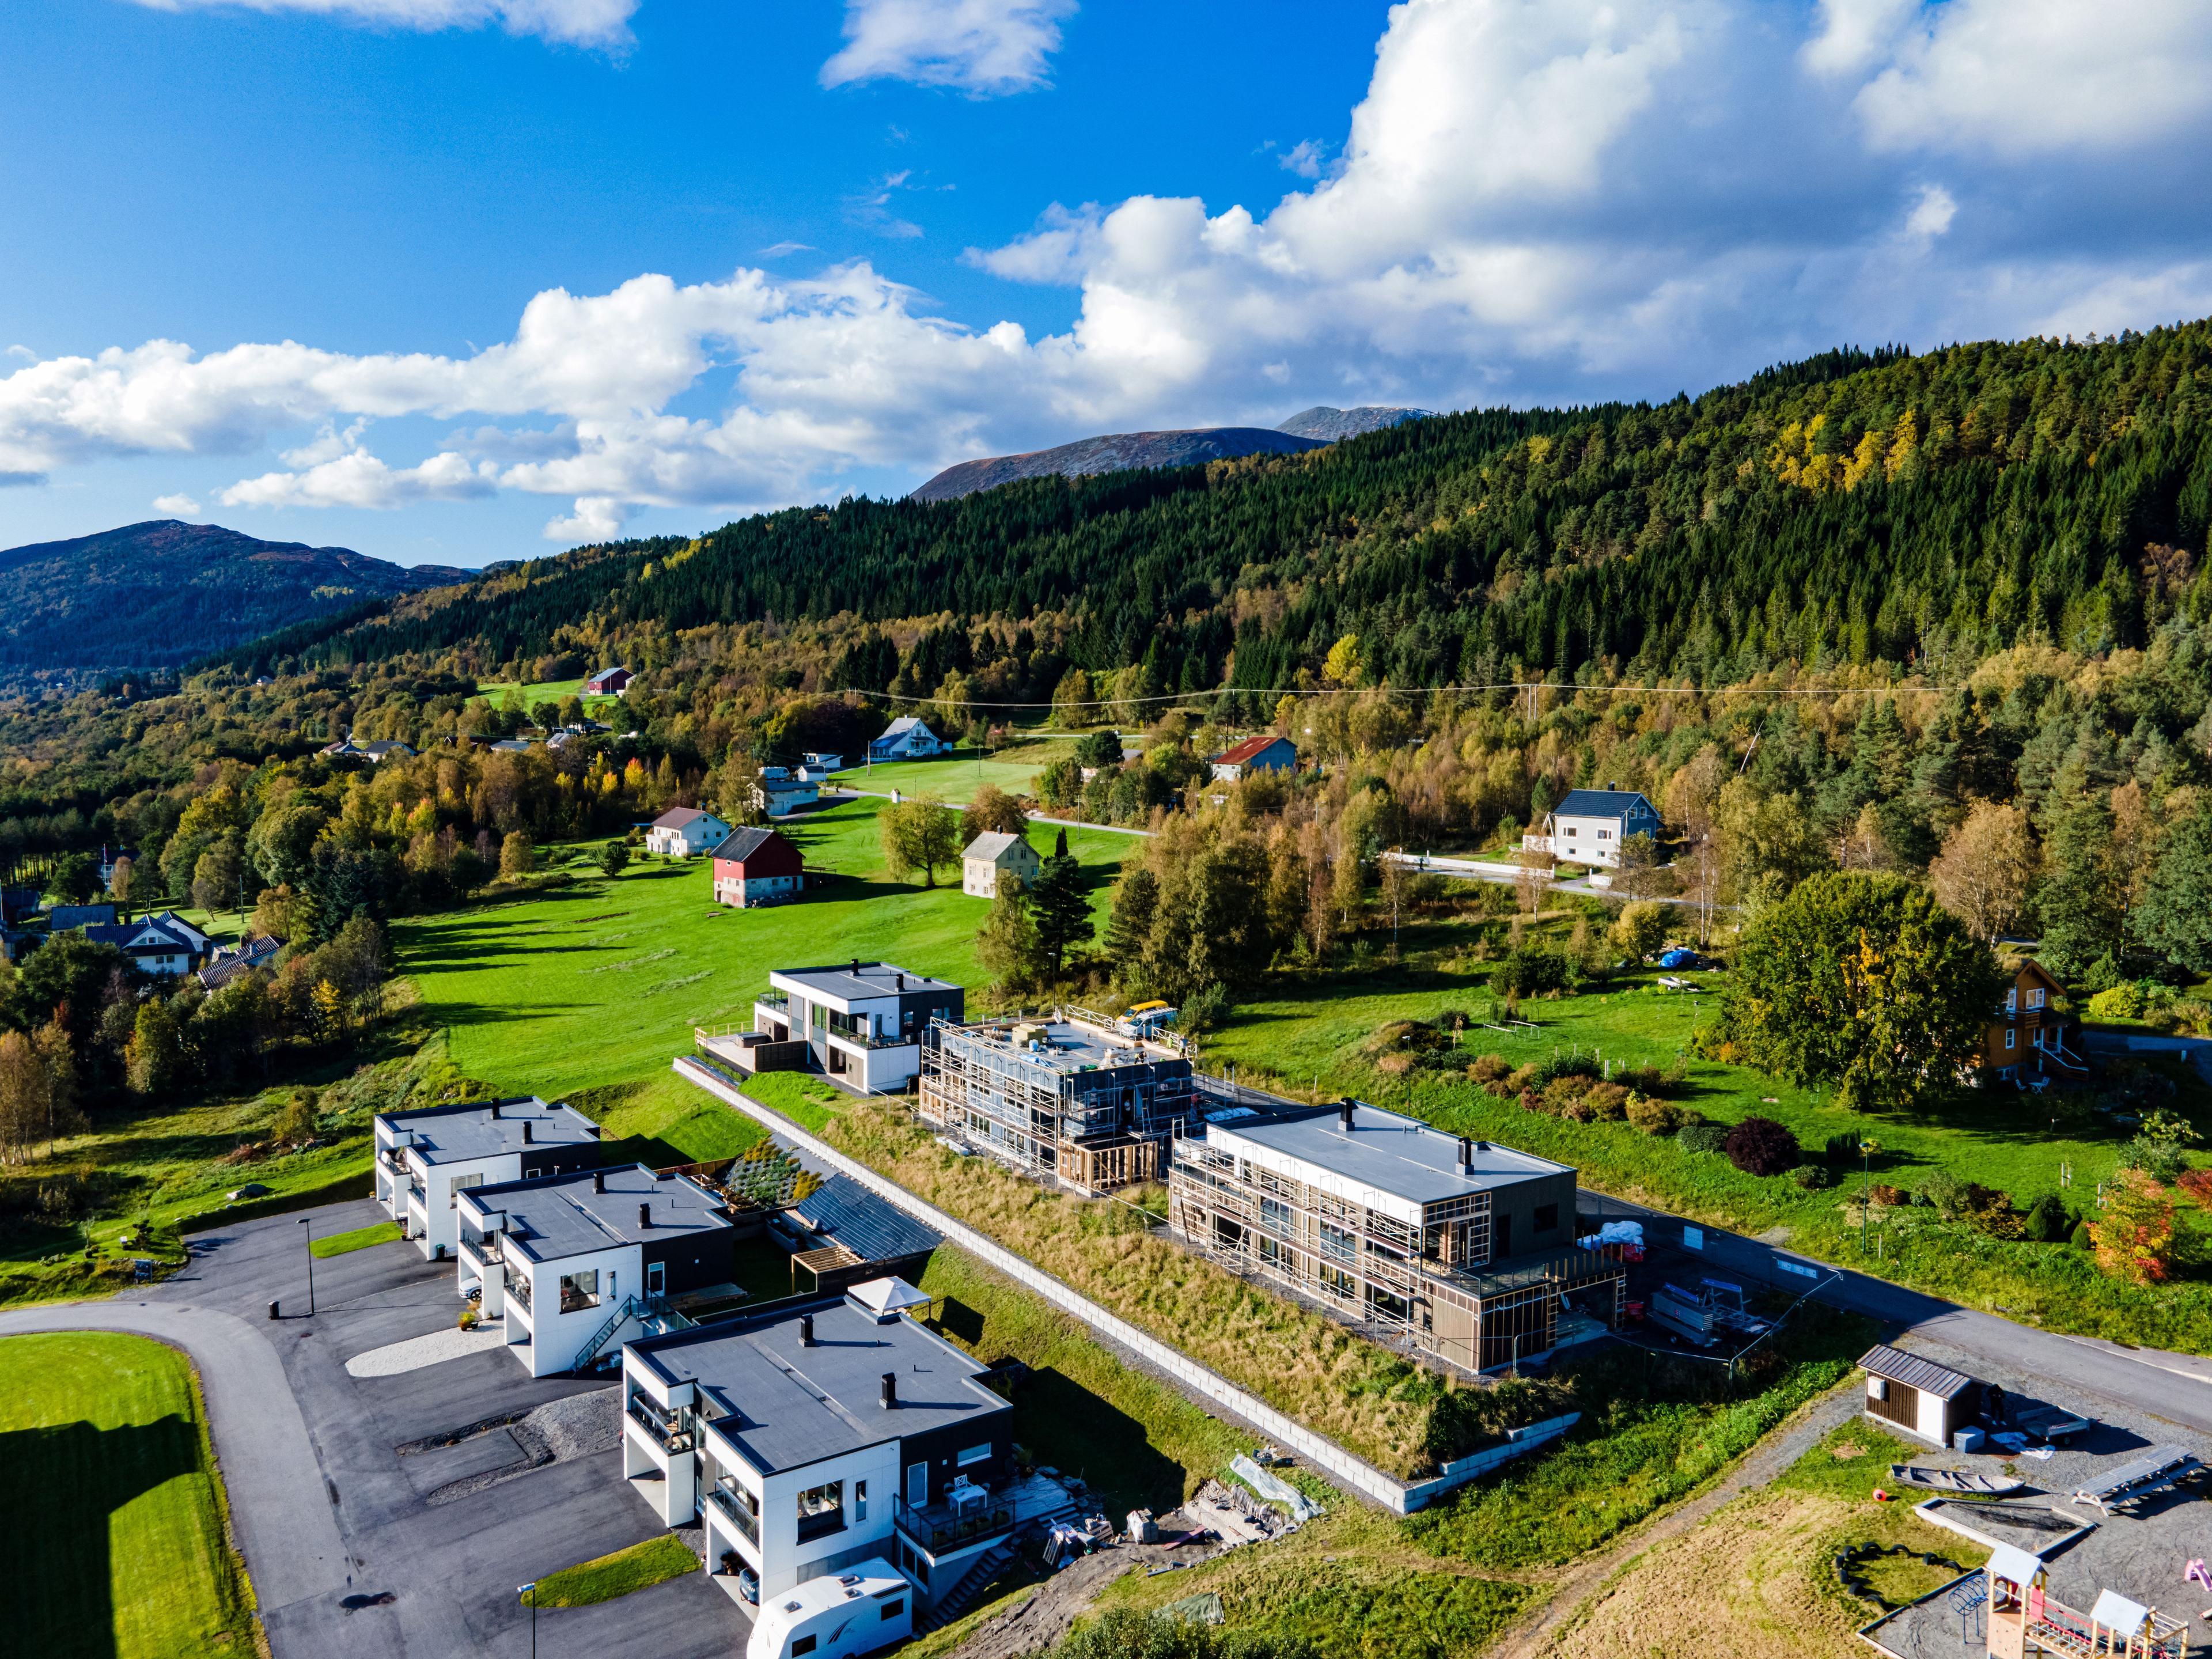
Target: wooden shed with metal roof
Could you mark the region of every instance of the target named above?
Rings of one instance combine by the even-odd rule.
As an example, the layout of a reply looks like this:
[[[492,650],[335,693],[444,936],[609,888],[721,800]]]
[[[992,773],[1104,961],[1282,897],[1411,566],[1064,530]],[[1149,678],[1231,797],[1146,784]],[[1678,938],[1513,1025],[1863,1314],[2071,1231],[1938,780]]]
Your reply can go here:
[[[1973,1378],[1893,1347],[1877,1344],[1858,1362],[1866,1376],[1865,1412],[1892,1429],[1940,1447],[1948,1447],[1956,1431],[1972,1423],[1979,1413],[1983,1385]]]

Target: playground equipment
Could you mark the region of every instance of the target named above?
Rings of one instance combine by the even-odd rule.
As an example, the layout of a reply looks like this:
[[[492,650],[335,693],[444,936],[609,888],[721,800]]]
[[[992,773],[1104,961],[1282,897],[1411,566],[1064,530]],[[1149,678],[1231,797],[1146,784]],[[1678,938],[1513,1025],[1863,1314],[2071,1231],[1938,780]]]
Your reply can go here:
[[[2065,1659],[2188,1659],[2187,1626],[2108,1589],[2100,1592],[2093,1608],[2087,1614],[2048,1597],[2045,1589],[2047,1567],[2035,1556],[2014,1546],[2000,1546],[1990,1556],[1983,1573],[1987,1583],[1986,1650],[1992,1659],[2026,1659],[2030,1653],[2050,1654]]]

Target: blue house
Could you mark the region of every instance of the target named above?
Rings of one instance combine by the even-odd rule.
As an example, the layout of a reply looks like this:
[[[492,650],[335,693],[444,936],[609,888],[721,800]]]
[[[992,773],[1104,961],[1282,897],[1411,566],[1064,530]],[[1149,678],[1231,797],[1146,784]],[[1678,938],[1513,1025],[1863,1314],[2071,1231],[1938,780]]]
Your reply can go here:
[[[1234,782],[1255,771],[1270,770],[1289,771],[1295,769],[1297,750],[1288,737],[1265,733],[1246,738],[1212,758],[1212,776],[1216,781]]]

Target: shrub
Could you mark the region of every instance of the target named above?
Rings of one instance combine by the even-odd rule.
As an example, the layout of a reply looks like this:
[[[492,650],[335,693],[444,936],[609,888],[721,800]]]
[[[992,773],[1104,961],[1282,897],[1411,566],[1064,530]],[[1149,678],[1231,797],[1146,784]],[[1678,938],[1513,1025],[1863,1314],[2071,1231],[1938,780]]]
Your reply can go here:
[[[1699,1122],[1685,1126],[1676,1132],[1676,1139],[1687,1152],[1711,1153],[1723,1152],[1730,1132],[1722,1126]]]
[[[2070,1231],[2071,1219],[2063,1200],[2054,1193],[2039,1197],[2027,1211],[2023,1226],[2023,1236],[2031,1242],[2053,1243],[2063,1241]]]
[[[1537,945],[1524,945],[1515,949],[1492,969],[1489,988],[1498,996],[1528,997],[1565,989],[1571,980],[1570,966],[1565,956]]]
[[[1798,1165],[1789,1172],[1792,1182],[1802,1189],[1814,1190],[1823,1188],[1831,1184],[1832,1178],[1831,1171],[1823,1164],[1808,1163]]]
[[[1742,1121],[1727,1133],[1723,1147],[1732,1164],[1742,1172],[1761,1176],[1780,1175],[1802,1163],[1802,1152],[1793,1134],[1785,1127],[1770,1119],[1753,1115]]]
[[[1518,1094],[1518,1103],[1523,1111],[1536,1112],[1543,1109],[1543,1103],[1540,1097],[1533,1088],[1523,1087]]]
[[[1385,1075],[1396,1077],[1409,1073],[1415,1065],[1416,1057],[1413,1053],[1401,1052],[1382,1055],[1375,1063],[1376,1070]]]
[[[1455,1008],[1444,1008],[1438,1011],[1432,1023],[1439,1030],[1460,1032],[1472,1029],[1474,1022],[1464,1011]]]
[[[1856,1132],[1844,1131],[1828,1136],[1824,1146],[1825,1162],[1832,1166],[1842,1167],[1860,1164],[1862,1158],[1860,1148],[1863,1137]]]
[[[1692,1115],[1685,1109],[1673,1103],[1654,1098],[1639,1091],[1631,1091],[1625,1100],[1625,1113],[1628,1121],[1648,1135],[1656,1136],[1674,1133],[1692,1121]]]
[[[1867,1194],[1874,1205],[1888,1207],[1905,1207],[1911,1202],[1911,1195],[1902,1188],[1884,1183],[1874,1183]]]
[[[2176,1184],[2201,1206],[2212,1210],[2212,1169],[2193,1169],[2183,1172],[2178,1178]]]
[[[1622,1084],[1601,1081],[1587,1090],[1583,1099],[1595,1121],[1620,1121],[1625,1119],[1628,1091]]]
[[[2132,981],[2123,981],[2091,995],[2087,1010],[2090,1019],[2100,1021],[2141,1019],[2146,1009],[2146,999],[2141,985]]]
[[[1479,1056],[1468,1067],[1468,1075],[1474,1081],[1486,1086],[1497,1084],[1510,1075],[1512,1068],[1504,1057],[1494,1052]]]
[[[1555,1115],[1563,1111],[1571,1104],[1580,1101],[1592,1091],[1593,1080],[1583,1075],[1569,1074],[1556,1078],[1546,1084],[1541,1092],[1543,1109]]]
[[[2106,1273],[2142,1285],[2166,1280],[2172,1266],[2176,1234],[2173,1207],[2159,1182],[2142,1170],[2124,1170],[2106,1191],[2105,1208],[2100,1219],[2088,1224],[2098,1267]]]
[[[2087,1253],[2094,1249],[2094,1240],[2090,1224],[2085,1219],[2076,1223],[2068,1237],[2068,1243],[2075,1249]]]
[[[2186,1164],[2179,1148],[2168,1140],[2140,1133],[2124,1147],[2120,1158],[2123,1170],[2140,1170],[2155,1181],[2162,1183],[2178,1179]]]

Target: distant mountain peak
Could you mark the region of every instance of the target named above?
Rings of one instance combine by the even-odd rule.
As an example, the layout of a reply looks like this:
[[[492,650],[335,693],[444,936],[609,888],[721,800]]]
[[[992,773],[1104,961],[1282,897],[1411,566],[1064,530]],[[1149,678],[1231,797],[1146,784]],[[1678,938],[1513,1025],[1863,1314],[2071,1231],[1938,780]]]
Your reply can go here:
[[[90,672],[183,665],[199,656],[313,617],[344,611],[362,602],[467,580],[475,572],[441,566],[403,567],[347,549],[266,541],[222,526],[170,519],[144,521],[87,536],[0,550],[0,678],[27,672]]]
[[[1024,479],[1053,476],[1073,477],[1119,471],[1189,465],[1256,453],[1290,453],[1321,447],[1321,441],[1267,428],[1231,427],[1146,432],[1097,436],[1036,452],[968,461],[945,469],[913,492],[912,500],[941,502]]]
[[[1275,429],[1288,434],[1332,442],[1393,427],[1411,420],[1433,417],[1434,411],[1407,407],[1362,406],[1347,410],[1317,404],[1285,420]]]

